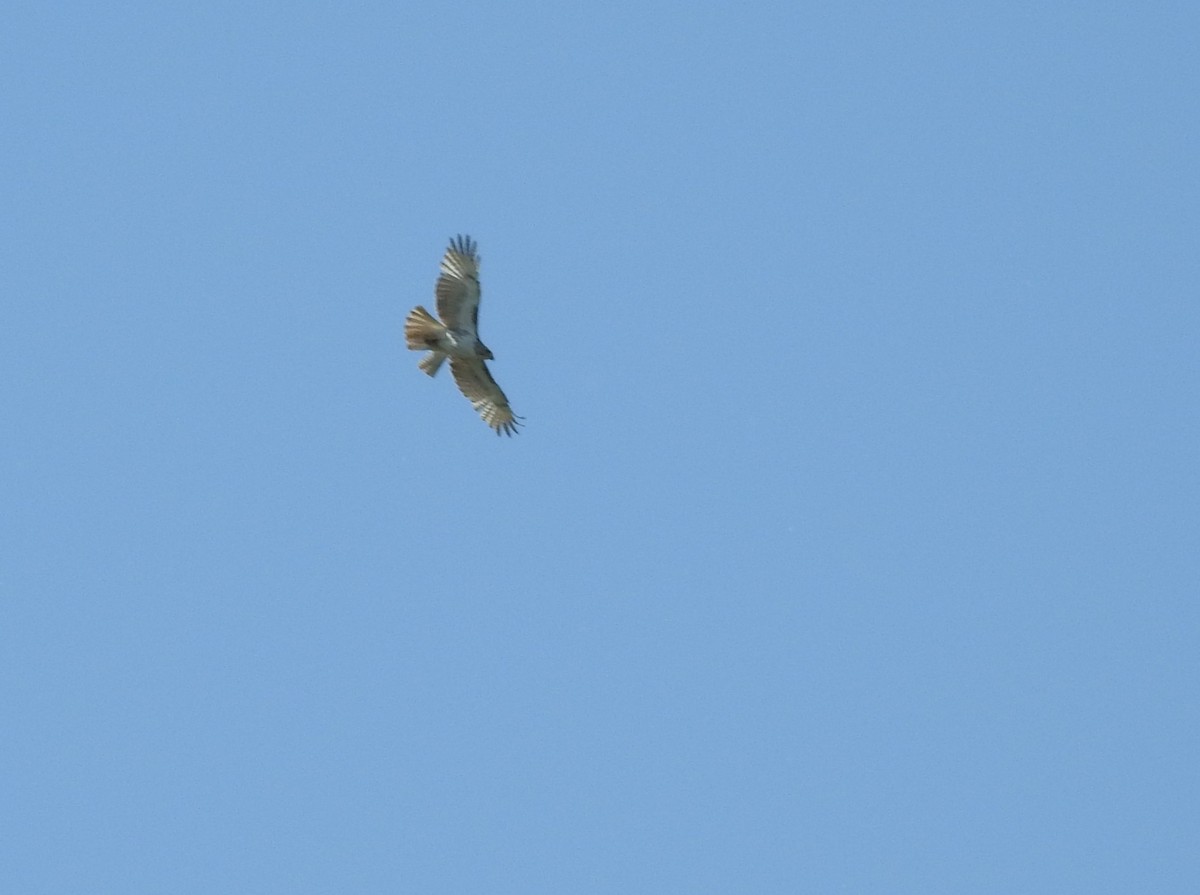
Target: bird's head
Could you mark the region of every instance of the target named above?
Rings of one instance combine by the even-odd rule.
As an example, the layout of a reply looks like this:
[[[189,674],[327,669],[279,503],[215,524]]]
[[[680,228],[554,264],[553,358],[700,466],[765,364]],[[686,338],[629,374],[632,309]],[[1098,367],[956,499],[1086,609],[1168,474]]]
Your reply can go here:
[[[478,342],[476,348],[476,352],[478,356],[484,359],[494,359],[494,355],[488,347],[481,342]]]

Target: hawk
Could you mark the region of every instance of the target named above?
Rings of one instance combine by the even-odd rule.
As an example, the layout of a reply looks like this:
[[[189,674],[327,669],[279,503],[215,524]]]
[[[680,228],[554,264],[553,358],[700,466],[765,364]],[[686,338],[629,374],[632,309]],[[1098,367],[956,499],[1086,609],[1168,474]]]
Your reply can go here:
[[[449,359],[452,376],[459,388],[482,418],[498,434],[513,435],[522,419],[514,414],[505,395],[491,375],[485,362],[495,357],[478,336],[478,320],[481,291],[478,273],[480,261],[476,243],[468,236],[459,235],[452,239],[442,259],[435,289],[436,305],[439,321],[422,306],[414,307],[405,320],[405,336],[408,349],[429,351],[418,363],[419,368],[431,377],[435,376],[445,360]]]

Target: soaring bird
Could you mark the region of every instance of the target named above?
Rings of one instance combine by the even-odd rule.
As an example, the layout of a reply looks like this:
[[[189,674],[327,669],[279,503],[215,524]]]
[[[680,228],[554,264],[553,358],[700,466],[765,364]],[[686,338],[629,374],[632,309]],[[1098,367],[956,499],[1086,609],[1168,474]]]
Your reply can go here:
[[[421,370],[433,378],[448,357],[454,381],[482,418],[498,434],[513,435],[522,419],[514,414],[505,395],[490,373],[485,361],[495,358],[478,337],[478,320],[481,291],[478,272],[480,263],[476,243],[468,236],[459,235],[452,239],[443,257],[435,290],[436,305],[439,321],[422,306],[414,307],[405,320],[405,335],[408,349],[429,351],[417,364]]]

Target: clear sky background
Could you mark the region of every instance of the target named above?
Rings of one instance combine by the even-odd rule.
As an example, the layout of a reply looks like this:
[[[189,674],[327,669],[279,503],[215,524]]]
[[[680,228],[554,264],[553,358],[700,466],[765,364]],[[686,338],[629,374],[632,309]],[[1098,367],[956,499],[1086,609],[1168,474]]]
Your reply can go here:
[[[0,818],[0,892],[32,893],[1107,893],[1200,891],[1198,332],[1200,321],[1200,14],[1193,3],[422,3],[10,3],[0,33],[0,413]],[[482,334],[497,355],[491,369],[528,425],[512,440],[493,436],[445,374],[429,381],[402,343],[402,318],[431,292],[448,237],[473,235],[483,254]]]

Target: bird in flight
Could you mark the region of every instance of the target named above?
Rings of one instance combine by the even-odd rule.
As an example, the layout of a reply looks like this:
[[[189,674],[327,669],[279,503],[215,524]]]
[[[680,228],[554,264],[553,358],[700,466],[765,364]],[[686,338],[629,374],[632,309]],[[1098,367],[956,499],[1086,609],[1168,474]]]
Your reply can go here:
[[[442,260],[435,291],[438,320],[422,306],[414,307],[405,320],[405,336],[408,349],[428,352],[418,363],[419,368],[431,377],[435,376],[445,360],[449,359],[452,376],[459,388],[482,418],[497,434],[513,435],[522,419],[514,414],[505,395],[491,375],[485,362],[494,356],[478,337],[478,319],[481,294],[477,245],[469,236],[460,235],[451,240]]]

